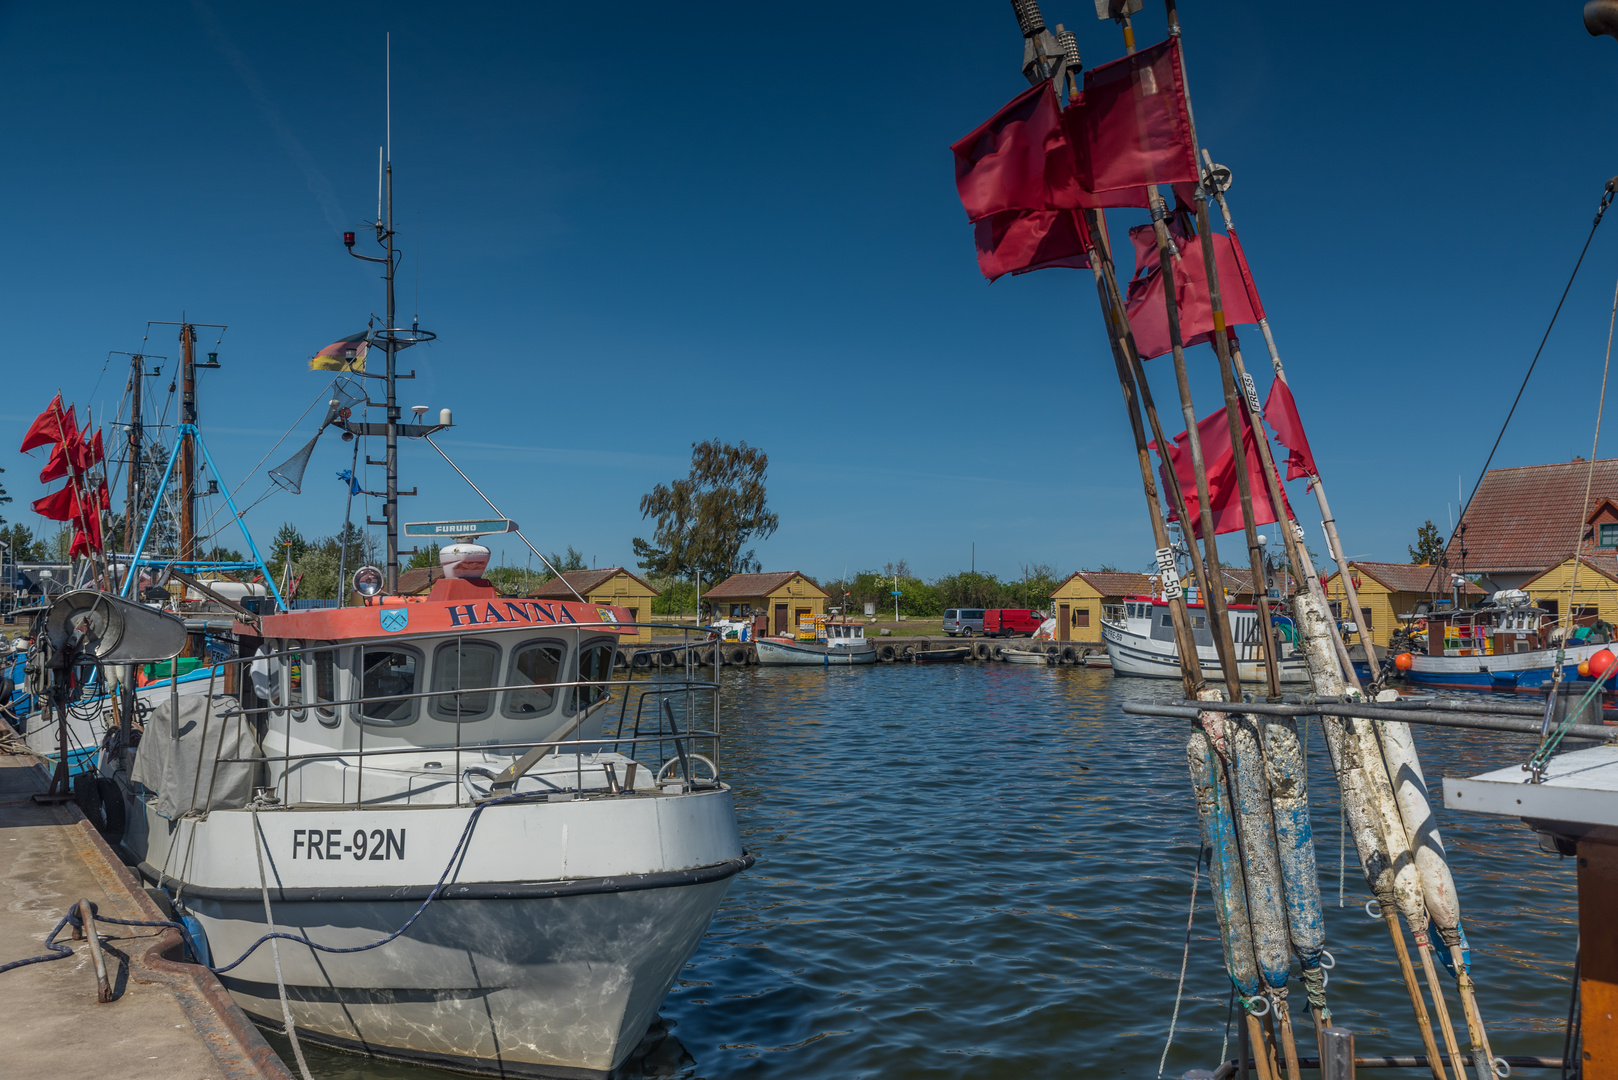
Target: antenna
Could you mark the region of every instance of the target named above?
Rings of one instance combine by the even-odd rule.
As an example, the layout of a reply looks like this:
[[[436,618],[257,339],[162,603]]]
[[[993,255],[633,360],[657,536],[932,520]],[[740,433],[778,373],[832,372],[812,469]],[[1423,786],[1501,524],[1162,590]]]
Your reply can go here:
[[[383,181],[384,175],[384,148],[379,145],[378,176],[377,211],[376,222],[382,222]]]
[[[385,82],[386,104],[386,160],[391,163],[391,31],[385,35]]]

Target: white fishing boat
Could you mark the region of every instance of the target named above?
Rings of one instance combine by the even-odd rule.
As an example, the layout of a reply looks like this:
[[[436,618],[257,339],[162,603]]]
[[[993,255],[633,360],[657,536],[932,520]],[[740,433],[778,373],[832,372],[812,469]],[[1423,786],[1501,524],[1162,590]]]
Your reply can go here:
[[[1149,596],[1124,597],[1122,604],[1109,606],[1103,615],[1101,631],[1114,674],[1177,679],[1182,677],[1169,602]],[[1264,659],[1256,606],[1227,604],[1227,615],[1235,645],[1240,679],[1244,682],[1265,682]],[[1188,607],[1202,671],[1209,680],[1224,680],[1214,640],[1207,624],[1206,604],[1190,603]],[[1281,683],[1308,683],[1310,679],[1303,657],[1290,640],[1281,641],[1280,678]]]
[[[760,636],[755,643],[759,665],[816,666],[860,665],[876,663],[877,648],[865,635],[865,626],[857,621],[817,617],[804,623],[795,637],[775,636]]]
[[[375,596],[365,606],[270,615],[238,629],[250,656],[227,664],[216,693],[158,705],[137,748],[105,752],[100,767],[123,791],[128,826],[121,845],[141,873],[200,923],[215,966],[247,957],[219,975],[243,1009],[263,1024],[282,1027],[281,987],[300,1038],[370,1054],[499,1076],[606,1076],[634,1049],[714,914],[731,877],[753,861],[741,847],[730,790],[718,777],[715,687],[710,683],[612,680],[627,611],[580,603],[503,599],[480,577],[488,549],[460,543],[431,595],[421,600]],[[266,900],[277,926],[297,928],[291,942],[250,949],[267,931]]]
[[[1006,648],[1002,654],[1003,660],[1008,663],[1028,665],[1051,665],[1054,659],[1041,649],[1025,648]]]

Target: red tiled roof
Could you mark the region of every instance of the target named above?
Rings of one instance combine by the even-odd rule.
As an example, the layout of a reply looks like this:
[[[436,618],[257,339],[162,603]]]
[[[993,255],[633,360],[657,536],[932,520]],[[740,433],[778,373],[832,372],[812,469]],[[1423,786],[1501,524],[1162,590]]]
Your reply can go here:
[[[1424,564],[1401,564],[1351,560],[1349,566],[1354,570],[1373,579],[1392,592],[1433,593],[1444,596],[1450,595],[1452,574],[1443,568]],[[1485,591],[1469,581],[1464,592],[1481,595]],[[1338,574],[1334,572],[1328,579],[1336,578]]]
[[[1088,585],[1103,597],[1133,595],[1149,595],[1156,590],[1156,578],[1142,573],[1110,571],[1079,571],[1062,582],[1057,591],[1075,578],[1083,579]]]
[[[424,594],[433,583],[444,576],[442,568],[438,566],[411,569],[400,572],[397,581],[397,594],[406,596]]]
[[[612,567],[601,569],[566,571],[529,592],[528,597],[538,599],[573,599],[575,589],[578,594],[587,598],[590,592],[621,572],[657,595],[659,591],[623,567]]]
[[[782,587],[795,576],[803,576],[806,582],[823,596],[830,596],[805,575],[797,571],[739,574],[733,575],[704,593],[703,599],[745,599],[763,597]]]
[[[1542,570],[1572,555],[1589,512],[1605,499],[1618,496],[1618,459],[1601,459],[1593,463],[1583,460],[1489,471],[1464,515],[1465,572],[1523,573]],[[1461,544],[1452,536],[1447,556],[1450,567],[1459,570],[1462,565]],[[1587,478],[1590,482],[1590,500],[1583,502]]]

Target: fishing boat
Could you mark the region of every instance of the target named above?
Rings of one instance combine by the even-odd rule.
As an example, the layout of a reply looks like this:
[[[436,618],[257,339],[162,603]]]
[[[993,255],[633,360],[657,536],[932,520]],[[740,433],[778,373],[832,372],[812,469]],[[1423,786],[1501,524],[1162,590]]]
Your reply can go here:
[[[1560,627],[1555,616],[1534,604],[1522,590],[1501,590],[1473,608],[1440,608],[1426,614],[1425,651],[1412,651],[1407,677],[1413,685],[1436,688],[1480,690],[1495,692],[1540,692],[1557,677],[1557,665],[1561,664],[1560,681],[1570,683],[1579,681],[1579,665],[1601,650],[1613,647],[1613,630],[1604,623]]]
[[[1168,600],[1147,596],[1133,596],[1107,608],[1101,621],[1102,637],[1112,669],[1118,675],[1179,679],[1182,675]],[[1259,612],[1255,606],[1230,604],[1227,611],[1241,682],[1266,682],[1264,652],[1258,624]],[[1213,637],[1207,625],[1206,604],[1187,603],[1201,668],[1206,678],[1224,679]],[[1279,666],[1281,683],[1307,683],[1311,680],[1303,657],[1291,641],[1282,640]]]
[[[606,1076],[633,1050],[710,922],[731,878],[753,862],[741,846],[730,789],[718,776],[717,700],[693,701],[713,684],[612,680],[618,642],[635,630],[626,611],[596,604],[505,599],[481,577],[488,549],[464,541],[445,550],[444,576],[425,599],[394,597],[377,591],[378,572],[362,568],[356,588],[373,592],[365,606],[281,613],[237,625],[245,655],[227,664],[217,693],[161,704],[150,716],[137,751],[115,747],[101,758],[101,772],[119,783],[128,825],[121,847],[142,875],[199,922],[215,963],[247,957],[219,976],[243,1009],[263,1024],[282,1027],[283,1002],[300,1037],[339,1048],[492,1076]],[[278,925],[298,927],[299,938],[272,950],[252,947],[268,931],[266,900]]]
[[[755,643],[759,664],[778,666],[826,666],[874,664],[877,658],[877,648],[865,635],[865,625],[853,620],[837,619],[822,616],[804,621],[796,636],[760,636]]]

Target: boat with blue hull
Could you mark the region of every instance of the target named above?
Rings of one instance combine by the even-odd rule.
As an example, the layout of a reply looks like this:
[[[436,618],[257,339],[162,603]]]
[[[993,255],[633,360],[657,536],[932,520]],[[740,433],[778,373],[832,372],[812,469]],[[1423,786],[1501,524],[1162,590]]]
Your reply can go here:
[[[1475,607],[1438,611],[1427,617],[1425,648],[1413,649],[1407,677],[1412,685],[1437,689],[1538,693],[1551,683],[1560,660],[1562,683],[1572,685],[1589,679],[1579,676],[1579,666],[1600,651],[1613,647],[1614,627],[1593,618],[1571,628],[1559,626],[1555,616],[1532,603],[1526,593],[1515,590],[1497,592]]]

